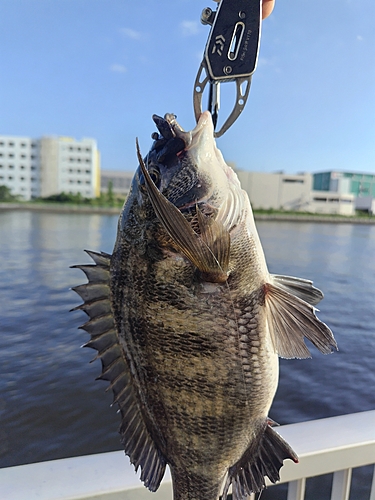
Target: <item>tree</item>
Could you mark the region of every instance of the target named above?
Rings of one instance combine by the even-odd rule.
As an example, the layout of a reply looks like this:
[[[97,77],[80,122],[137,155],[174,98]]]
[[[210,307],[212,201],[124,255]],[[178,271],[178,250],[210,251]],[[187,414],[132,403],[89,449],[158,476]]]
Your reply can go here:
[[[10,188],[4,185],[0,185],[0,202],[14,201],[18,199],[18,197],[12,194]]]
[[[114,206],[115,200],[113,190],[113,183],[111,179],[108,184],[107,193],[107,201],[109,205],[110,206]]]

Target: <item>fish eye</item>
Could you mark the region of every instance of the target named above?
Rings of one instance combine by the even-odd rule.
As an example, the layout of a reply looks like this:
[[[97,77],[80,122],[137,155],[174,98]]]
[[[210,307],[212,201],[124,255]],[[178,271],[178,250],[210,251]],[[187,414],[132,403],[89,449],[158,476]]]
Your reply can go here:
[[[160,172],[159,168],[155,166],[151,166],[151,167],[149,170],[149,174],[155,185],[159,188],[160,186]]]
[[[160,186],[160,179],[161,181],[160,171],[158,167],[154,165],[150,165],[148,169],[149,174],[152,180],[158,189]],[[146,183],[143,173],[140,171],[138,175],[139,183],[141,191],[145,193],[147,192]]]

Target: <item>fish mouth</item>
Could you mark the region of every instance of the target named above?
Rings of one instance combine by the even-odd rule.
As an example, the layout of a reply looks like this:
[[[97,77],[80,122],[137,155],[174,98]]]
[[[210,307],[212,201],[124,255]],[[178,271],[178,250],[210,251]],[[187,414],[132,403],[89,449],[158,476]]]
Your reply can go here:
[[[182,165],[191,165],[191,172],[200,170],[199,166],[204,162],[204,157],[208,150],[212,151],[216,149],[214,137],[214,130],[211,115],[208,111],[202,113],[195,128],[190,131],[185,131],[179,124],[174,114],[168,113],[161,117],[157,115],[153,115],[153,120],[157,128],[159,133],[155,132],[152,137],[155,141],[153,147],[154,154],[157,162],[163,164],[176,165],[174,158],[178,160],[178,164],[182,169]],[[207,201],[207,191],[212,191],[208,187],[207,178],[196,174],[191,177],[196,179],[196,183],[189,188],[185,194],[176,198],[172,197],[171,201],[182,211],[188,210]]]
[[[155,114],[152,117],[161,136],[153,136],[154,139],[165,140],[169,141],[174,138],[182,139],[184,145],[183,149],[189,150],[196,145],[203,133],[213,141],[214,135],[214,129],[211,115],[208,111],[204,111],[201,115],[195,128],[191,131],[186,131],[178,124],[176,114],[168,113],[161,117]]]

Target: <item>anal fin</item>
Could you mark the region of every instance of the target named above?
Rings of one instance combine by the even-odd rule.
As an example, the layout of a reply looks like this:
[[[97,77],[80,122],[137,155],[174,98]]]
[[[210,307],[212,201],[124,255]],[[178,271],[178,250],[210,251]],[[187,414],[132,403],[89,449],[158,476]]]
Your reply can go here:
[[[280,479],[279,472],[285,459],[290,459],[297,463],[298,459],[297,455],[286,441],[268,425],[267,425],[258,442],[253,442],[238,462],[229,469],[227,479],[222,497],[222,500],[226,500],[230,484],[232,484],[232,494],[233,500],[246,500],[251,493],[256,493],[262,490],[266,487],[265,479],[266,475],[273,484]]]

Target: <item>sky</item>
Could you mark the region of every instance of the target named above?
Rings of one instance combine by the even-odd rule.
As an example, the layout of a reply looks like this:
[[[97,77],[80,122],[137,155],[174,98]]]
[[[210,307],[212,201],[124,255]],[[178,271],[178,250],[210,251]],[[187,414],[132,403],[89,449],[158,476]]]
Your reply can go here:
[[[175,113],[181,126],[188,130],[195,126],[193,107],[193,87],[210,29],[200,23],[201,10],[209,5],[214,10],[216,4],[209,0],[0,0],[0,135],[26,136],[36,138],[47,135],[95,138],[101,152],[101,168],[131,171],[137,167],[135,137],[139,138],[142,153],[146,154],[152,142],[151,133],[155,131],[152,114]],[[337,170],[375,173],[375,2],[370,0],[277,0],[274,12],[263,23],[258,66],[252,80],[250,95],[242,115],[217,143],[227,161],[235,163],[239,169],[266,172],[282,171],[289,173]],[[220,120],[225,118],[232,107],[235,95],[234,83],[224,83],[222,89]]]

